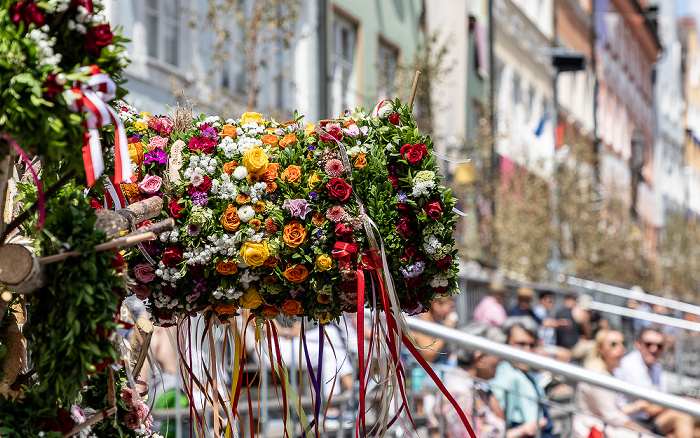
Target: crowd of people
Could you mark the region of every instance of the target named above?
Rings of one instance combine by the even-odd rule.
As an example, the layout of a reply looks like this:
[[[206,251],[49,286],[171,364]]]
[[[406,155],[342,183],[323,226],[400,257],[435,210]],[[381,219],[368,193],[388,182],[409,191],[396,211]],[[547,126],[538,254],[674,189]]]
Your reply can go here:
[[[450,352],[442,343],[436,349],[434,344],[426,350],[425,359],[452,357],[457,364],[446,375],[445,384],[469,419],[478,438],[503,437],[533,437],[554,438],[558,436],[545,399],[558,391],[574,396],[576,413],[573,418],[572,434],[575,438],[612,437],[647,437],[653,434],[678,438],[695,437],[694,419],[689,415],[640,400],[630,399],[607,389],[579,382],[575,391],[565,383],[547,380],[548,373],[539,372],[522,363],[510,362],[474,348],[460,347]],[[635,385],[663,392],[667,391],[666,379],[660,361],[669,343],[669,331],[650,325],[638,325],[634,342],[627,353],[623,333],[609,328],[606,320],[590,309],[591,297],[568,295],[560,308],[556,309],[553,291],[541,291],[535,299],[535,291],[524,286],[516,290],[517,304],[506,310],[507,287],[498,283],[491,283],[488,295],[474,308],[474,321],[460,327],[460,331],[567,362],[581,363],[587,369],[612,376]],[[436,404],[436,414],[443,416],[446,436],[452,438],[469,437],[468,433],[451,404],[445,399]],[[454,327],[458,324],[446,316],[451,314],[450,299],[442,298],[443,302],[422,318]],[[421,338],[426,346],[434,340]]]

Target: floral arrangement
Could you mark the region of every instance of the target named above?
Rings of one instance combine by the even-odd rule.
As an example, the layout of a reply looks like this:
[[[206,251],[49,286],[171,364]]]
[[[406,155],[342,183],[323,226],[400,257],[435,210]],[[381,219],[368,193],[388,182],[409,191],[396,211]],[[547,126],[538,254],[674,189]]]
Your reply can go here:
[[[124,121],[130,140],[129,150],[139,182],[121,185],[126,199],[134,201],[153,196],[164,197],[165,215],[176,219],[176,229],[126,255],[130,273],[136,281],[132,291],[149,305],[157,324],[173,324],[179,315],[210,308],[223,318],[234,315],[240,307],[250,309],[258,319],[271,319],[278,315],[305,316],[324,322],[339,317],[342,311],[357,311],[358,287],[371,282],[371,271],[382,270],[381,261],[371,253],[383,249],[399,300],[407,313],[425,312],[435,295],[452,294],[456,289],[455,252],[451,235],[454,225],[452,193],[441,185],[429,138],[419,135],[408,105],[385,103],[371,115],[359,108],[337,119],[306,125],[300,117],[283,123],[265,119],[259,113],[245,113],[238,119],[198,116],[187,126],[174,130],[172,120],[139,112],[121,103],[119,117]],[[384,248],[372,248],[372,240],[381,238]],[[366,294],[368,306],[382,307]]]
[[[116,82],[115,94],[120,97],[127,93],[118,85],[123,82],[122,72],[128,61],[122,38],[113,32],[102,13],[103,6],[100,0],[0,0],[0,87],[3,91],[0,97],[0,123],[2,132],[13,138],[27,152],[43,156],[48,165],[65,159],[79,172],[82,168],[82,149],[85,131],[85,113],[70,110],[82,96],[74,90],[76,80],[84,83],[99,70]],[[88,70],[79,68],[89,66]]]

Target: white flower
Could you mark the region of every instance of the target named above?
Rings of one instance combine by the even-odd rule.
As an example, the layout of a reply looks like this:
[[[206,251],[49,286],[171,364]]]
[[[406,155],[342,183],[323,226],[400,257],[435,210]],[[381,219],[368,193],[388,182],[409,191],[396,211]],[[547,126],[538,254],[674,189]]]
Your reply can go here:
[[[246,178],[248,174],[248,172],[245,166],[237,166],[233,173],[234,178],[238,180],[242,180]]]
[[[255,214],[255,212],[252,206],[248,205],[244,205],[238,209],[238,214],[241,221],[245,223],[249,222],[250,220],[254,218]]]

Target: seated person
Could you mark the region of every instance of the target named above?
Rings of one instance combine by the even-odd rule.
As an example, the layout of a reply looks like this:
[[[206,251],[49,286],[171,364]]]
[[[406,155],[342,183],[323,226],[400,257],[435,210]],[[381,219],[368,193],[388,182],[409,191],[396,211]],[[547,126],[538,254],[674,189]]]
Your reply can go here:
[[[508,289],[505,285],[499,282],[492,282],[489,286],[489,295],[483,298],[475,308],[473,314],[474,319],[476,322],[488,324],[492,326],[500,328],[507,317],[504,305]]]
[[[498,357],[469,347],[461,347],[455,351],[458,364],[449,374],[445,380],[445,386],[455,399],[466,416],[475,433],[477,438],[500,438],[504,436],[505,424],[502,412],[488,386],[482,381],[493,378],[500,360]],[[445,435],[448,438],[466,438],[471,437],[456,410],[448,400],[443,395],[442,408],[446,426]],[[461,328],[463,332],[497,342],[505,342],[505,336],[501,330],[487,324],[473,323]],[[534,421],[510,429],[505,433],[506,438],[517,438],[523,436],[531,436],[536,433],[537,425]]]
[[[642,387],[667,392],[666,376],[659,361],[663,355],[665,342],[665,335],[658,329],[648,327],[642,329],[634,343],[634,350],[622,358],[620,365],[614,372],[615,377]],[[629,415],[634,421],[657,434],[681,438],[693,436],[693,419],[689,415],[640,400],[635,401],[621,395],[618,401],[618,406],[633,405],[636,409]]]
[[[506,423],[509,428],[542,420],[542,426],[539,431],[542,438],[551,438],[557,436],[552,434],[553,424],[549,417],[548,407],[540,403],[539,399],[545,395],[534,373],[528,365],[504,361],[499,364],[495,375],[490,384],[492,390],[505,414]],[[510,317],[504,323],[502,328],[506,335],[506,344],[531,352],[537,347],[537,338],[538,324],[530,317]],[[533,434],[521,436],[536,436]]]
[[[638,425],[629,417],[627,408],[621,409],[616,403],[618,393],[580,381],[577,386],[576,397],[576,408],[580,413],[575,415],[573,421],[573,428],[574,438],[587,438],[593,435],[591,430],[596,429],[602,435],[603,429],[606,436],[618,438],[640,438],[640,432],[648,432],[648,430]],[[612,375],[613,370],[619,366],[621,359],[625,353],[624,340],[622,333],[614,330],[601,330],[596,337],[594,349],[586,360],[584,366],[589,369],[608,375]],[[650,437],[647,435],[642,435],[643,438]]]

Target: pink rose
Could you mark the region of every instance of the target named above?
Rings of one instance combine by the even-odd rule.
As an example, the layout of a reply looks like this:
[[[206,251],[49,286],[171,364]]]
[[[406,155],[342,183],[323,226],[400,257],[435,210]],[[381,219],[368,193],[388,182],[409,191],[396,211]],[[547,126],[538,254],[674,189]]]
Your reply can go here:
[[[134,271],[134,275],[136,279],[144,283],[148,283],[154,280],[156,276],[154,272],[155,267],[150,264],[142,263],[135,266]]]
[[[149,287],[145,285],[139,284],[132,286],[132,292],[136,295],[138,299],[143,300],[144,300],[150,297],[151,293],[151,291]]]
[[[166,146],[168,142],[168,138],[166,138],[158,136],[155,136],[150,139],[149,147],[152,150],[158,147],[162,149],[164,151],[166,150]]]
[[[304,220],[306,216],[311,210],[309,204],[306,200],[302,199],[285,199],[282,205],[282,209],[288,210],[293,217],[298,217]]]
[[[146,174],[143,179],[138,185],[141,191],[148,194],[156,194],[160,190],[162,183],[162,178],[158,176],[154,175],[150,175]]]

